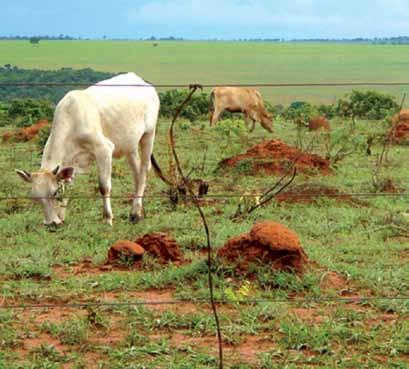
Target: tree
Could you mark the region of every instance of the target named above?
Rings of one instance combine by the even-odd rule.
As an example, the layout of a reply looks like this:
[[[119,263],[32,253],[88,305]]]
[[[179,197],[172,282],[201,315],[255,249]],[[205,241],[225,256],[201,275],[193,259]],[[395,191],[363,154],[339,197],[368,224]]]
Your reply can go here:
[[[32,45],[38,45],[40,41],[40,38],[38,37],[31,37],[29,40]]]

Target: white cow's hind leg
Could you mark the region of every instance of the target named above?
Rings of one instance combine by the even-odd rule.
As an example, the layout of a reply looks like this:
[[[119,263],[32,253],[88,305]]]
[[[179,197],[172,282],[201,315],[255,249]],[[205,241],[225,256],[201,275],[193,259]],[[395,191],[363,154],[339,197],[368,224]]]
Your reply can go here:
[[[112,155],[114,150],[114,146],[112,142],[104,138],[103,143],[99,144],[96,150],[95,155],[98,168],[99,172],[99,189],[101,194],[103,198],[103,221],[111,225],[113,220],[113,215],[111,205],[111,198],[110,200],[112,185],[111,179],[112,165]]]
[[[140,142],[140,158],[137,152],[135,152],[128,156],[128,161],[133,173],[135,190],[135,196],[130,216],[130,221],[135,223],[144,218],[143,201],[143,196],[146,185],[147,175],[150,168],[150,158],[152,153],[155,133],[145,133]]]

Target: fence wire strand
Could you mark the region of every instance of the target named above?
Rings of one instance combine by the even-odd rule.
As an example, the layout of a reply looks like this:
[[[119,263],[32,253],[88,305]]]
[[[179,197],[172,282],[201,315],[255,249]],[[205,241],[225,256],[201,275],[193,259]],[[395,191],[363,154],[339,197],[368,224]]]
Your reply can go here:
[[[214,299],[214,303],[220,305],[224,304],[239,305],[249,305],[267,303],[283,303],[298,304],[321,303],[366,303],[384,301],[409,301],[409,296],[354,296],[352,297],[317,297],[295,298],[267,298],[240,300]],[[153,306],[158,305],[176,305],[185,303],[189,303],[195,305],[204,305],[210,303],[209,299],[201,299],[185,300],[181,299],[179,300],[155,301],[139,301],[117,302],[90,302],[43,304],[1,304],[0,309],[50,309],[73,308],[104,307],[127,307],[143,305],[149,305]]]
[[[99,87],[134,87],[149,88],[153,87],[160,88],[189,88],[193,85],[199,85],[204,88],[221,87],[231,86],[232,87],[270,87],[274,88],[297,87],[348,87],[371,86],[409,86],[409,82],[404,81],[398,82],[365,81],[359,82],[298,82],[292,83],[288,82],[276,83],[278,82],[264,83],[211,83],[170,83],[166,84],[162,83],[140,84],[105,84],[101,83],[95,84],[88,82],[76,82],[72,83],[62,82],[28,82],[22,81],[20,82],[4,82],[0,83],[0,88],[15,87],[82,87],[86,86]]]

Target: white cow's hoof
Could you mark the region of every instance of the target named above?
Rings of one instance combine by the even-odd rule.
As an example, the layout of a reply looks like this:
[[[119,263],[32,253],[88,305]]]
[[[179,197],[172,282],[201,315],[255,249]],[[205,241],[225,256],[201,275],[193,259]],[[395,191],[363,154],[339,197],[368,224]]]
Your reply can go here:
[[[113,225],[113,218],[103,218],[103,222],[111,226]]]
[[[133,224],[137,224],[139,221],[143,220],[144,216],[142,215],[134,214],[130,214],[129,219],[129,221]]]

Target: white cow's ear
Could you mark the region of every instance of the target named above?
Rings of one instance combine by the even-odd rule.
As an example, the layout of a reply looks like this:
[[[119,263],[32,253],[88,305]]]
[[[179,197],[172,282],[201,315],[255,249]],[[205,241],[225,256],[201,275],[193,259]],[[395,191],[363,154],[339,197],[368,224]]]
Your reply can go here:
[[[58,174],[57,177],[58,181],[63,181],[66,183],[68,183],[72,181],[74,177],[74,168],[72,167],[65,167],[67,168],[63,168]]]
[[[16,173],[25,181],[30,183],[32,182],[32,178],[30,173],[24,170],[16,170]]]

